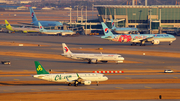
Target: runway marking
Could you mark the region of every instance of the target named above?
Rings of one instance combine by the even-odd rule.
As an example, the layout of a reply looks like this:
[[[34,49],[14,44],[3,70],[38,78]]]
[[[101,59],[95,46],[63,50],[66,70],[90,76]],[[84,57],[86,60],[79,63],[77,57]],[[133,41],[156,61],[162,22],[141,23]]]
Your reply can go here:
[[[178,77],[174,77],[172,78],[178,79]]]
[[[127,79],[132,79],[129,77],[124,77]]]
[[[98,69],[98,71],[103,71],[103,69]]]
[[[151,89],[153,87],[143,86],[146,88]]]
[[[42,90],[34,89],[30,89],[33,91],[40,91]]]
[[[15,81],[19,81],[19,79],[14,79]]]
[[[2,91],[7,92],[14,92],[16,91],[4,90]]]
[[[121,87],[114,87],[118,89],[124,89]]]
[[[87,89],[91,89],[94,90],[96,88],[87,87]]]
[[[22,70],[27,72],[29,70]]]
[[[58,89],[63,90],[67,90],[69,89],[63,88],[59,88]]]

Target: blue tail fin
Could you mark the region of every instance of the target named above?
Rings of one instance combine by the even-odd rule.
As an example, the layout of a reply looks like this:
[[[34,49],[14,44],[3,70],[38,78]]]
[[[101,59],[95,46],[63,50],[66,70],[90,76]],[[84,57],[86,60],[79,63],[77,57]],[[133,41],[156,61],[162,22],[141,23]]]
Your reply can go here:
[[[31,18],[32,16],[32,21],[35,22],[33,21],[38,21],[34,12],[32,8],[33,7],[29,7],[30,13]]]
[[[111,31],[106,25],[104,22],[101,22],[105,36],[113,36],[114,35]]]
[[[39,28],[40,33],[41,32],[45,31],[44,27],[42,26],[40,22],[38,22]]]
[[[116,27],[114,22],[112,18],[111,21],[112,29],[114,30]]]

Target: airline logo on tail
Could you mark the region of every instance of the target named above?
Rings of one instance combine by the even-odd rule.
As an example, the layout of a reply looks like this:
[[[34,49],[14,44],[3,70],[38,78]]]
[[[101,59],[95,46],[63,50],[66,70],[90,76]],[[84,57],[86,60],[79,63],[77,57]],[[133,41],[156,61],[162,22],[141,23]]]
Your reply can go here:
[[[40,29],[42,29],[42,26],[40,26]]]
[[[108,33],[109,31],[109,29],[107,28],[105,28],[105,33]]]
[[[37,69],[37,71],[42,71],[43,70],[40,64]]]
[[[65,46],[65,51],[68,52],[68,48],[66,47]]]
[[[114,22],[112,22],[112,27],[114,27]]]
[[[32,11],[31,15],[32,19],[34,17],[34,13]]]

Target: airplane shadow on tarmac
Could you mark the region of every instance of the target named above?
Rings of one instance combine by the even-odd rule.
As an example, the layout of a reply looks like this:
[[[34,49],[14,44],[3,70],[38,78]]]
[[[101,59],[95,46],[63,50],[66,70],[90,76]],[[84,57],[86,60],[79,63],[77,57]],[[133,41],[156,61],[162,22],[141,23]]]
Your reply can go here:
[[[35,84],[29,83],[18,84],[8,83],[4,83],[0,82],[0,85],[7,86],[68,86],[68,82],[67,84],[63,83],[52,82],[48,83],[33,83]],[[78,86],[85,86],[82,84],[78,84]],[[70,85],[74,87],[74,84]],[[15,82],[18,83],[18,82],[19,81]],[[38,81],[37,80],[37,82],[38,82]],[[47,82],[48,82],[48,81],[47,80]]]

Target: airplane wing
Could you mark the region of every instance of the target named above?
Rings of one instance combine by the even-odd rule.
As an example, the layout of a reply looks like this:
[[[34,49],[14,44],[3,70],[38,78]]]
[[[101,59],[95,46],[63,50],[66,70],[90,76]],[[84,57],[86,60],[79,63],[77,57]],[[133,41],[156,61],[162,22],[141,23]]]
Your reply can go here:
[[[28,23],[16,22],[20,24],[31,25],[35,25],[32,23]]]
[[[67,82],[72,83],[77,82],[75,81],[80,82],[85,81],[77,74],[79,73],[76,73],[78,78],[78,79],[73,80],[69,80],[68,77],[66,77],[67,81]]]
[[[76,73],[78,78],[78,79],[73,80],[69,80],[67,76],[66,78],[68,83],[72,83],[70,84],[74,83],[75,86],[77,86],[79,82],[80,83],[86,85],[90,85],[92,83],[90,82],[92,81],[83,79],[77,74],[79,73]]]
[[[152,41],[154,37],[147,37],[149,38],[141,39],[135,39],[131,42],[139,42],[146,41],[144,42],[148,41]]]

